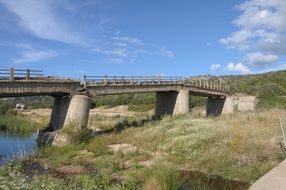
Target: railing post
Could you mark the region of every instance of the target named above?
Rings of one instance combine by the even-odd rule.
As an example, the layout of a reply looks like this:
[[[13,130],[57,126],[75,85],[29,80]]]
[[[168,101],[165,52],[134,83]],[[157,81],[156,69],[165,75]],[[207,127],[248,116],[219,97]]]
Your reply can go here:
[[[113,76],[113,84],[116,85],[116,76]]]
[[[130,79],[130,84],[133,85],[133,76],[131,76]]]
[[[210,87],[211,91],[213,88],[213,84],[214,83],[210,82]]]
[[[155,82],[154,76],[152,76],[152,84],[156,83]]]
[[[147,84],[147,76],[145,74],[145,84]]]
[[[207,90],[209,87],[209,83],[210,82],[206,81],[206,86]]]
[[[182,84],[186,84],[186,78],[183,78],[182,80]]]
[[[222,91],[222,87],[220,83],[219,86],[220,91]]]
[[[158,75],[158,83],[161,84],[161,77],[162,76]]]
[[[182,75],[180,78],[180,83],[183,84]]]
[[[141,76],[139,74],[138,80],[138,84],[141,85]]]
[[[125,80],[123,75],[122,77],[122,84],[126,83],[123,81]]]
[[[10,72],[9,76],[9,80],[12,82],[14,82],[15,78],[14,77],[14,68],[12,67],[9,68],[9,74]]]
[[[109,84],[108,83],[108,79],[106,74],[105,76],[105,85]]]
[[[84,73],[83,80],[86,85],[87,81],[87,77]]]
[[[30,80],[30,69],[27,69],[26,72],[26,80]]]
[[[203,81],[199,80],[199,87],[202,87],[202,82]]]

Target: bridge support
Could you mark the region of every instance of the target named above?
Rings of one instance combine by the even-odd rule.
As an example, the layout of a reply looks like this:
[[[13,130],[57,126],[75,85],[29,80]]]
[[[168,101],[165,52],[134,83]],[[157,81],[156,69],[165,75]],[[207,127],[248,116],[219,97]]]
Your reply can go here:
[[[50,121],[50,126],[47,128],[38,132],[37,141],[39,145],[53,144],[58,146],[70,143],[71,139],[65,130],[60,130],[63,128],[69,128],[68,131],[72,131],[76,133],[78,129],[81,129],[87,126],[89,115],[91,99],[88,93],[87,94],[79,92],[75,94],[71,97],[69,96],[55,97],[54,102],[53,108]]]
[[[156,94],[155,111],[155,115],[156,117],[160,117],[164,115],[174,115],[185,114],[189,112],[189,92],[185,90],[180,90],[179,92],[175,91],[167,92],[157,92]]]
[[[75,125],[75,127],[79,128],[83,128],[87,126],[87,124],[89,116],[90,109],[91,99],[88,95],[80,94],[76,94],[75,96],[74,94],[70,102],[67,113],[65,119],[64,123],[64,127],[67,127],[71,125]]]
[[[209,116],[217,116],[221,114],[231,114],[233,113],[234,107],[233,98],[229,97],[207,97],[206,102],[206,115]]]
[[[53,131],[57,130],[63,127],[66,117],[67,112],[69,107],[70,101],[70,97],[68,96],[56,96],[58,97],[54,97],[54,102],[51,115],[50,122],[50,126]]]

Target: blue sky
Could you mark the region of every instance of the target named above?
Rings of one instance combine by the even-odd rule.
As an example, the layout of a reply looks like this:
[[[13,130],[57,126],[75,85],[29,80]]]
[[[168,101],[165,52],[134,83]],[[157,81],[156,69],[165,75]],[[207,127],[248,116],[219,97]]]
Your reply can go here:
[[[286,68],[285,56],[286,52],[286,0],[221,0],[217,1],[211,0],[167,0],[68,0],[0,0],[0,67],[7,67],[42,69],[46,75],[80,77],[84,74],[93,75],[149,75],[184,76],[210,74],[215,75],[256,73]]]

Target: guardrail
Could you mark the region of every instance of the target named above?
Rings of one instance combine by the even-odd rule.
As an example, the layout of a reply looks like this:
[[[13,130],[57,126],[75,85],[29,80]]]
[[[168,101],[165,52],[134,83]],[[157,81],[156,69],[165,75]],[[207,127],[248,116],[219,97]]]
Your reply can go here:
[[[100,86],[115,85],[142,85],[169,84],[183,84],[189,86],[197,87],[205,89],[214,90],[218,91],[229,92],[229,86],[225,84],[210,82],[203,80],[190,79],[182,77],[177,77],[155,76],[103,76],[90,76],[84,75],[84,82],[88,85],[96,85]]]
[[[108,75],[102,76],[90,76],[84,75],[84,83],[91,85],[99,85],[103,86],[110,85],[138,85],[173,84],[183,84],[187,86],[191,86],[206,89],[227,92],[229,92],[229,86],[225,84],[221,83],[209,82],[205,80],[193,78],[175,77],[160,76],[106,76]],[[52,77],[44,77],[42,70],[20,69],[15,69],[12,67],[8,68],[0,68],[0,80],[7,80],[12,82],[16,80],[24,80],[28,81],[33,80],[57,81],[74,81],[71,79],[59,80],[58,78]]]
[[[8,80],[14,82],[12,81],[19,80],[30,80],[43,78],[43,71],[41,70],[22,69],[15,69],[12,67],[8,68],[0,68],[0,79],[3,80]]]
[[[106,76],[90,76],[84,75],[84,81],[86,84],[101,85],[109,85],[124,84],[128,84],[132,85],[137,84],[164,84],[181,83],[186,80],[182,77],[165,77],[159,76]]]

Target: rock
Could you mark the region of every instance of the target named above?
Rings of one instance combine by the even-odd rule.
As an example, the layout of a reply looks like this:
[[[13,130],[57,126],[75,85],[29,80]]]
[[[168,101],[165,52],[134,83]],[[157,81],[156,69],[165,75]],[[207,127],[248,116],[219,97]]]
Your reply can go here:
[[[121,152],[124,154],[126,154],[137,151],[138,149],[138,148],[130,144],[116,144],[112,145],[109,145],[108,147],[112,152],[116,152],[115,153],[120,151]]]
[[[69,175],[82,174],[86,172],[86,169],[82,166],[76,166],[69,165],[65,166],[61,166],[55,169],[55,171],[60,172],[58,173]]]

